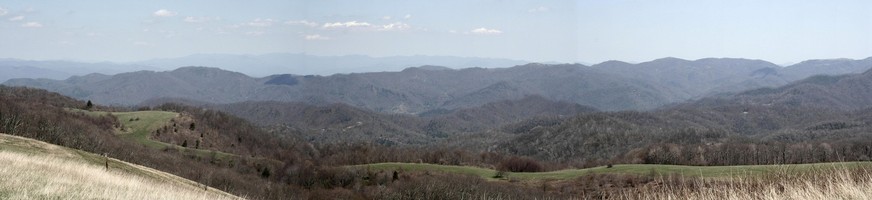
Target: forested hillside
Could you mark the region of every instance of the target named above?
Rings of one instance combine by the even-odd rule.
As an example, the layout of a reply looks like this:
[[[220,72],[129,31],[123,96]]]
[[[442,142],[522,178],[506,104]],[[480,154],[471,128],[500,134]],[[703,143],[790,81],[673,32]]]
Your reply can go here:
[[[114,110],[103,106],[87,107],[87,102],[80,101],[43,90],[24,88],[0,86],[0,132],[35,139],[62,146],[100,154],[106,153],[113,158],[149,167],[170,173],[242,196],[255,196],[276,198],[295,194],[292,189],[276,187],[262,187],[274,184],[261,177],[265,168],[279,169],[282,165],[271,162],[261,162],[264,156],[279,160],[294,158],[307,155],[285,140],[268,137],[256,129],[245,129],[247,122],[220,113],[200,112],[190,112],[194,119],[202,130],[222,130],[211,134],[219,134],[234,138],[238,137],[245,138],[243,142],[235,143],[233,147],[215,147],[219,150],[226,148],[242,148],[249,149],[250,154],[240,154],[229,162],[216,163],[208,157],[201,157],[186,150],[181,151],[176,148],[156,149],[145,146],[135,141],[125,139],[117,132],[124,129],[121,121],[111,114],[95,116],[70,111],[70,109]],[[263,141],[251,139],[255,136]],[[186,110],[176,110],[181,113]]]
[[[189,179],[240,196],[258,199],[291,199],[327,197],[345,199],[353,198],[376,199],[395,197],[408,193],[430,191],[395,182],[399,180],[412,184],[425,183],[440,187],[438,196],[456,198],[467,196],[501,196],[505,194],[534,198],[564,195],[540,192],[520,185],[486,182],[479,179],[446,173],[433,174],[429,173],[406,172],[400,177],[384,170],[375,171],[344,168],[350,164],[360,164],[384,161],[417,161],[450,164],[467,164],[479,166],[495,166],[510,156],[491,153],[485,158],[471,156],[475,152],[459,149],[388,147],[368,143],[313,144],[296,138],[295,134],[273,135],[239,118],[213,110],[167,103],[151,109],[141,108],[139,112],[122,108],[94,105],[40,89],[0,86],[0,122],[3,122],[0,131],[98,154],[106,153],[112,158],[149,167]],[[155,126],[138,124],[148,120],[146,114],[153,109],[178,113],[178,117],[162,122],[143,139],[161,142],[169,146],[156,148],[148,142],[126,136],[139,131],[134,129]],[[482,186],[486,189],[450,194],[454,187]],[[378,192],[386,186],[390,188],[389,192]],[[111,113],[123,114],[123,119]]]
[[[872,123],[869,116],[870,104],[866,103],[872,78],[866,73],[838,76],[816,76],[774,89],[757,89],[730,96],[705,99],[689,103],[670,106],[651,112],[621,112],[584,114],[552,124],[513,131],[520,136],[504,142],[499,146],[508,153],[532,156],[542,159],[602,163],[606,162],[702,165],[728,165],[827,162],[847,160],[869,160],[872,156],[870,134]],[[535,124],[536,120],[521,124]]]
[[[406,114],[389,114],[379,113],[342,104],[336,104],[321,106],[302,103],[276,102],[246,102],[210,106],[216,109],[236,115],[283,134],[296,134],[316,143],[361,142],[373,142],[389,146],[398,145],[428,145],[456,136],[472,133],[482,132],[505,125],[536,117],[550,117],[559,118],[572,116],[581,113],[592,112],[596,109],[571,103],[551,101],[539,96],[530,96],[517,100],[506,100],[486,104],[479,107],[428,112],[418,116]]]

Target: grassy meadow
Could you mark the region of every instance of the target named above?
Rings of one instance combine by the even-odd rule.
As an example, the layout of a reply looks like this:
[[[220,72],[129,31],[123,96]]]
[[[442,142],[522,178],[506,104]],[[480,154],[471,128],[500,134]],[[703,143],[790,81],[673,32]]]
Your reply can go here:
[[[669,165],[639,164],[627,164],[615,165],[610,168],[604,166],[584,169],[573,169],[545,172],[528,172],[522,173],[506,172],[502,179],[531,180],[568,180],[591,174],[622,174],[652,176],[663,176],[676,175],[692,177],[713,178],[749,177],[778,173],[797,173],[833,169],[848,169],[872,167],[872,162],[841,162],[836,163],[795,164],[791,165],[756,165],[734,166],[691,166]],[[471,175],[487,179],[496,180],[494,176],[497,172],[496,170],[476,167],[443,165],[420,163],[376,163],[363,165],[349,166],[357,168],[368,168],[372,170],[424,171]]]
[[[188,148],[151,139],[151,134],[156,130],[170,123],[171,119],[178,117],[179,113],[163,111],[147,111],[117,112],[91,111],[76,109],[69,109],[73,112],[80,112],[89,115],[97,116],[102,115],[111,114],[117,117],[125,129],[119,131],[120,136],[126,138],[155,149],[159,149],[174,148],[180,151],[192,152],[201,157],[208,158],[214,154],[220,160],[226,160],[236,155],[223,152],[191,148]]]
[[[179,114],[174,112],[158,111],[145,111],[123,112],[88,111],[86,110],[70,109],[71,112],[78,112],[94,116],[98,116],[111,114],[117,117],[119,121],[123,124],[124,128],[123,130],[119,130],[119,134],[123,137],[134,140],[140,143],[153,148],[164,148],[174,146],[174,145],[161,142],[150,139],[152,131],[156,130],[169,123],[171,119],[179,116]]]
[[[726,199],[734,200],[757,199],[761,200],[778,199],[872,199],[872,170],[872,162],[845,162],[843,163],[830,163],[787,165],[719,166],[709,167],[662,165],[616,165],[611,168],[599,167],[593,168],[530,173],[507,173],[502,179],[492,178],[496,171],[477,167],[408,163],[384,163],[350,166],[359,169],[410,172],[418,173],[425,172],[461,174],[483,178],[490,181],[501,181],[506,180],[533,187],[554,190],[574,190],[579,191],[593,188],[599,194],[591,196],[584,195],[585,198],[606,199],[697,199],[715,200]],[[632,183],[628,186],[616,186],[623,182]]]

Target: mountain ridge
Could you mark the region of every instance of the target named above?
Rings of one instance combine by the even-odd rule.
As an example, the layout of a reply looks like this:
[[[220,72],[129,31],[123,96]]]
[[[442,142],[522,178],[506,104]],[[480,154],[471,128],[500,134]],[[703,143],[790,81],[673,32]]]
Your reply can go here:
[[[218,68],[205,67],[184,67],[169,71],[146,71],[123,73],[111,76],[94,75],[78,76],[62,81],[54,81],[43,79],[12,79],[3,84],[44,88],[82,99],[90,99],[112,105],[133,105],[155,98],[181,98],[214,103],[228,103],[248,101],[297,101],[318,104],[341,103],[385,113],[420,113],[436,109],[451,109],[473,107],[496,101],[521,98],[527,95],[539,95],[552,100],[573,102],[607,111],[630,110],[649,110],[665,105],[721,94],[731,94],[754,88],[777,87],[816,73],[835,74],[842,72],[854,72],[872,67],[872,57],[862,60],[818,60],[799,63],[793,67],[783,67],[761,60],[726,58],[709,58],[690,61],[677,58],[665,58],[637,64],[615,61],[608,61],[592,66],[576,64],[546,64],[532,63],[506,68],[471,68],[447,70],[443,67],[432,66],[412,67],[396,72],[380,72],[337,74],[328,76],[283,74],[259,78]]]
[[[446,56],[429,56],[421,55],[376,57],[361,55],[327,56],[319,56],[300,53],[270,53],[257,55],[215,54],[196,54],[182,57],[157,59],[133,62],[134,64],[159,67],[165,69],[170,69],[180,66],[203,65],[220,67],[227,70],[241,72],[250,76],[261,77],[273,74],[283,74],[288,73],[302,75],[328,75],[388,71],[399,71],[409,67],[427,65],[437,65],[452,68],[486,67],[486,68],[505,67],[527,63],[527,61],[493,58]]]

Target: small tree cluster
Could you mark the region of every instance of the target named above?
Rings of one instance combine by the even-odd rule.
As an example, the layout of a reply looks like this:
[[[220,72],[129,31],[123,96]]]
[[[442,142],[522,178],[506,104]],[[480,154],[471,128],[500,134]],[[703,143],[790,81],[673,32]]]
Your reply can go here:
[[[511,172],[537,172],[542,171],[543,166],[536,161],[532,159],[528,158],[516,157],[512,157],[506,160],[505,160],[498,165],[498,170],[503,170]]]

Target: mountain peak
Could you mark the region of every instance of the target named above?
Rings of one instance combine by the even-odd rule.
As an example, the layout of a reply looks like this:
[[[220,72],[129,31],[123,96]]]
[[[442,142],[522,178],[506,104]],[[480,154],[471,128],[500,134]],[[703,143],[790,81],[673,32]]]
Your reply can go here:
[[[662,58],[646,62],[640,63],[641,64],[659,63],[661,64],[666,63],[675,64],[673,63],[678,63],[691,62],[688,60],[682,59],[674,57],[665,57],[663,58]]]
[[[186,74],[204,76],[210,77],[215,76],[239,76],[250,77],[246,75],[238,72],[230,71],[219,68],[214,67],[194,66],[188,66],[184,67],[181,67],[169,72],[176,74]]]
[[[837,58],[833,59],[815,59],[803,61],[799,63],[795,64],[796,65],[828,65],[834,63],[851,61],[855,61],[853,59],[843,58]]]
[[[634,65],[632,64],[627,62],[616,60],[611,60],[596,64],[592,66],[594,67],[610,67],[619,66],[623,66]]]
[[[422,65],[424,66],[414,67],[410,67],[403,70],[402,71],[406,72],[412,70],[416,70],[435,71],[453,71],[454,69],[447,67],[443,66],[429,65]]]
[[[652,61],[659,61],[663,62],[670,61],[690,61],[688,60],[687,60],[675,57],[665,57],[663,58],[662,58],[654,60]]]
[[[197,66],[183,66],[185,67],[180,67],[172,71],[175,72],[194,71],[228,71],[223,69],[215,67]]]

